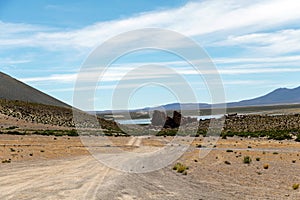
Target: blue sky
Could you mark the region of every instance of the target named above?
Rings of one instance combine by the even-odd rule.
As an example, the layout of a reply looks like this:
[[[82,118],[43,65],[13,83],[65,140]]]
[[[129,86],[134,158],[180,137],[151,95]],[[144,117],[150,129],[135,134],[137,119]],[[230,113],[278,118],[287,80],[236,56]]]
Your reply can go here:
[[[130,1],[115,0],[107,1],[44,1],[0,0],[0,71],[10,75],[69,104],[73,104],[74,87],[78,73],[82,65],[91,52],[101,43],[119,34],[141,28],[163,28],[181,33],[197,42],[208,54],[218,70],[223,83],[227,102],[257,97],[280,87],[294,88],[300,85],[299,77],[300,71],[300,2],[295,0],[249,1],[234,0],[224,1],[209,0],[205,1],[181,1],[177,0],[153,1],[142,1],[138,0]],[[114,109],[123,109],[123,105],[111,105],[114,97],[114,88],[126,73],[138,66],[150,64],[163,65],[175,69],[191,86],[198,102],[211,103],[211,97],[203,79],[191,69],[189,65],[182,59],[166,52],[146,50],[121,57],[112,64],[97,88],[95,92],[95,110]],[[176,102],[176,95],[164,87],[152,84],[142,86],[134,84],[131,78],[131,82],[123,82],[122,88],[126,89],[130,88],[136,91],[129,99],[124,99],[128,104],[128,108],[135,108]],[[147,81],[154,82],[159,79],[168,77],[173,74],[159,72],[155,73],[146,73],[135,76],[140,79],[142,77]],[[193,98],[184,102],[194,102]],[[82,106],[81,109],[90,109]]]

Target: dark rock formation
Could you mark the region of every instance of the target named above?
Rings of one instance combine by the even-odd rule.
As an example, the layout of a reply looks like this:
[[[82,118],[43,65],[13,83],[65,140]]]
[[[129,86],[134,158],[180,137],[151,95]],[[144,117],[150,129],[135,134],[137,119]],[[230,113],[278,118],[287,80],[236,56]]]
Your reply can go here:
[[[157,110],[155,110],[152,117],[151,122],[152,125],[155,126],[162,126],[164,125],[166,121],[166,117],[167,117],[165,113]]]
[[[167,115],[166,121],[164,125],[164,128],[175,128],[180,127],[175,123],[174,119],[168,116]]]
[[[179,127],[183,118],[181,113],[180,113],[176,111],[174,111],[173,114],[173,120],[176,127]]]
[[[151,124],[154,126],[162,126],[165,128],[177,128],[181,125],[187,124],[190,123],[197,122],[197,120],[196,118],[186,117],[182,116],[182,114],[176,111],[173,112],[173,117],[170,117],[165,114],[166,113],[156,110],[155,110],[152,117]]]

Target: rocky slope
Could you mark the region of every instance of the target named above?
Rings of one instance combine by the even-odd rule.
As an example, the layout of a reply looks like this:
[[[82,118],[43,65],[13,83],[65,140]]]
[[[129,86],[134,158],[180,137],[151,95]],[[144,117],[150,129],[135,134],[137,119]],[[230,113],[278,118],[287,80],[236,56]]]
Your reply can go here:
[[[111,130],[119,130],[115,122],[110,121],[99,118],[95,119],[95,117],[84,112],[76,109],[72,110],[71,108],[65,107],[61,107],[36,103],[32,103],[20,101],[15,101],[3,99],[0,99],[0,113],[17,119],[24,120],[28,122],[44,124],[54,125],[62,127],[70,127],[75,128],[75,122],[73,112],[76,112],[76,128],[101,128]]]

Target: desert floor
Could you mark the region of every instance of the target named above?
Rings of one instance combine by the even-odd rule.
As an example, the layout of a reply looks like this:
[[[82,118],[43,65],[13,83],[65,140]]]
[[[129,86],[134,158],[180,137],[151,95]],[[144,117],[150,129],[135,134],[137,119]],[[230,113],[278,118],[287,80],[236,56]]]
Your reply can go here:
[[[177,138],[148,136],[138,137],[62,137],[29,135],[25,136],[7,135],[0,135],[0,199],[122,199],[126,200],[135,199],[259,199],[300,199],[300,189],[293,190],[292,185],[300,182],[300,143],[292,141],[269,141],[265,139],[255,139],[235,138],[221,139],[213,137],[202,138],[182,137]],[[160,161],[140,162],[134,155],[149,155],[144,153],[154,152],[156,156],[163,147],[171,147],[169,155],[175,153],[177,147],[188,147],[185,153],[176,160],[160,169],[151,172],[151,166]],[[105,153],[109,161],[117,166],[122,166],[123,171],[109,167],[97,160]],[[186,175],[179,173],[172,169],[177,161],[189,167]],[[117,156],[116,149],[133,154],[125,159]],[[250,156],[253,161],[249,164],[243,163],[244,156]],[[134,173],[133,172],[145,169],[150,166],[148,173]],[[160,160],[167,159],[167,155],[162,154]],[[268,165],[268,169],[264,169],[263,165]]]

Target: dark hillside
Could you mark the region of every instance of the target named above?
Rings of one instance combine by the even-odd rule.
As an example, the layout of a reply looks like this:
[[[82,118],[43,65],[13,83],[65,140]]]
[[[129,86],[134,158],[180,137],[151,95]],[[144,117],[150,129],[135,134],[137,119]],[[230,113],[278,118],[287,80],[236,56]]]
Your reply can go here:
[[[40,103],[41,104],[57,106],[64,107],[70,107],[70,106],[46,94],[13,78],[1,72],[0,73],[0,99],[14,100],[18,100],[26,102]]]

